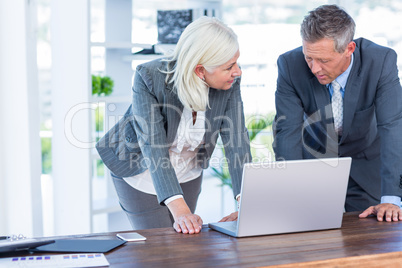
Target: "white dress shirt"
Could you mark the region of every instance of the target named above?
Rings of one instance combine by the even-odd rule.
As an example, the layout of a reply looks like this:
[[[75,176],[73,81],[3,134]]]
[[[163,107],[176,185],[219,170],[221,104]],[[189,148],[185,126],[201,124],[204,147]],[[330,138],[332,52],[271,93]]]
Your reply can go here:
[[[193,125],[193,120],[192,111],[186,108],[184,108],[178,128],[175,139],[172,145],[169,149],[169,155],[171,163],[175,171],[179,183],[184,183],[198,178],[202,172],[202,168],[197,163],[197,155],[200,145],[204,143],[205,129],[205,111],[197,112],[196,121]],[[136,189],[145,193],[156,195],[156,192],[153,184],[150,170],[147,170],[140,174],[133,176],[123,178],[128,184]],[[165,200],[165,205],[178,198],[182,198],[181,194]]]

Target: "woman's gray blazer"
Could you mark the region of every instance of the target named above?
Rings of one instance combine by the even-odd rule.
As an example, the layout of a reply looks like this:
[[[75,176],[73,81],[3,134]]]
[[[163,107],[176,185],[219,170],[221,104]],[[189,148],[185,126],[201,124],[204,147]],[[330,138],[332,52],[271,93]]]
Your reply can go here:
[[[127,177],[139,174],[148,169],[151,173],[158,200],[162,204],[167,198],[179,194],[183,194],[170,160],[168,150],[174,141],[183,110],[183,106],[171,86],[165,83],[166,74],[162,74],[159,70],[165,70],[166,62],[159,59],[137,66],[132,91],[132,103],[122,119],[113,127],[107,133],[95,146],[104,163],[114,175],[121,177]],[[234,196],[240,193],[243,163],[251,161],[250,147],[248,133],[246,128],[240,91],[240,77],[229,90],[217,90],[210,87],[209,94],[209,107],[206,111],[205,136],[205,143],[200,149],[196,158],[202,168],[207,168],[219,134],[223,143],[232,181]]]

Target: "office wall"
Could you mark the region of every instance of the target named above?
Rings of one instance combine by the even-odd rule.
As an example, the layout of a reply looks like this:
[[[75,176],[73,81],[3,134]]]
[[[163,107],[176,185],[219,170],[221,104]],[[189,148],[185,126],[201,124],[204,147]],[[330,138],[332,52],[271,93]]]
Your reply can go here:
[[[0,1],[0,115],[0,215],[0,234],[17,234],[21,233],[27,236],[42,235],[42,215],[40,185],[40,173],[39,110],[37,96],[36,42],[35,25],[35,7],[33,2],[19,0],[13,1]]]
[[[65,234],[88,233],[90,229],[90,179],[91,175],[89,155],[91,151],[87,145],[91,144],[89,132],[89,114],[91,108],[89,102],[90,82],[88,60],[88,52],[89,32],[88,19],[89,13],[88,8],[89,0],[59,0],[51,2],[52,13],[51,18],[52,71],[52,121],[53,129],[52,152],[52,176],[53,182],[54,230],[57,235]]]

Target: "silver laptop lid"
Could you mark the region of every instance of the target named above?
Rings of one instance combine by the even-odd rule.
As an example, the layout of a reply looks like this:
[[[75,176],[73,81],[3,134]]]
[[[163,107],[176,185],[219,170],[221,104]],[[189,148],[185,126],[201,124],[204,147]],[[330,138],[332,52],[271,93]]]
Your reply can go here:
[[[339,158],[285,161],[265,163],[249,163],[244,166],[240,207],[239,211],[237,237],[307,231],[337,228],[341,227],[344,205],[351,162],[351,157]]]

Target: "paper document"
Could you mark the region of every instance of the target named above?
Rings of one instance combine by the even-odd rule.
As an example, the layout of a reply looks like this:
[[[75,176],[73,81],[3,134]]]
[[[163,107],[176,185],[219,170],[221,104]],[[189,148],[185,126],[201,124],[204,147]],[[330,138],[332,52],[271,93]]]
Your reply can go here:
[[[72,267],[91,267],[110,266],[104,254],[100,253],[92,253],[90,254],[62,254],[52,255],[30,256],[16,257],[4,258],[0,258],[0,268],[23,267]]]

